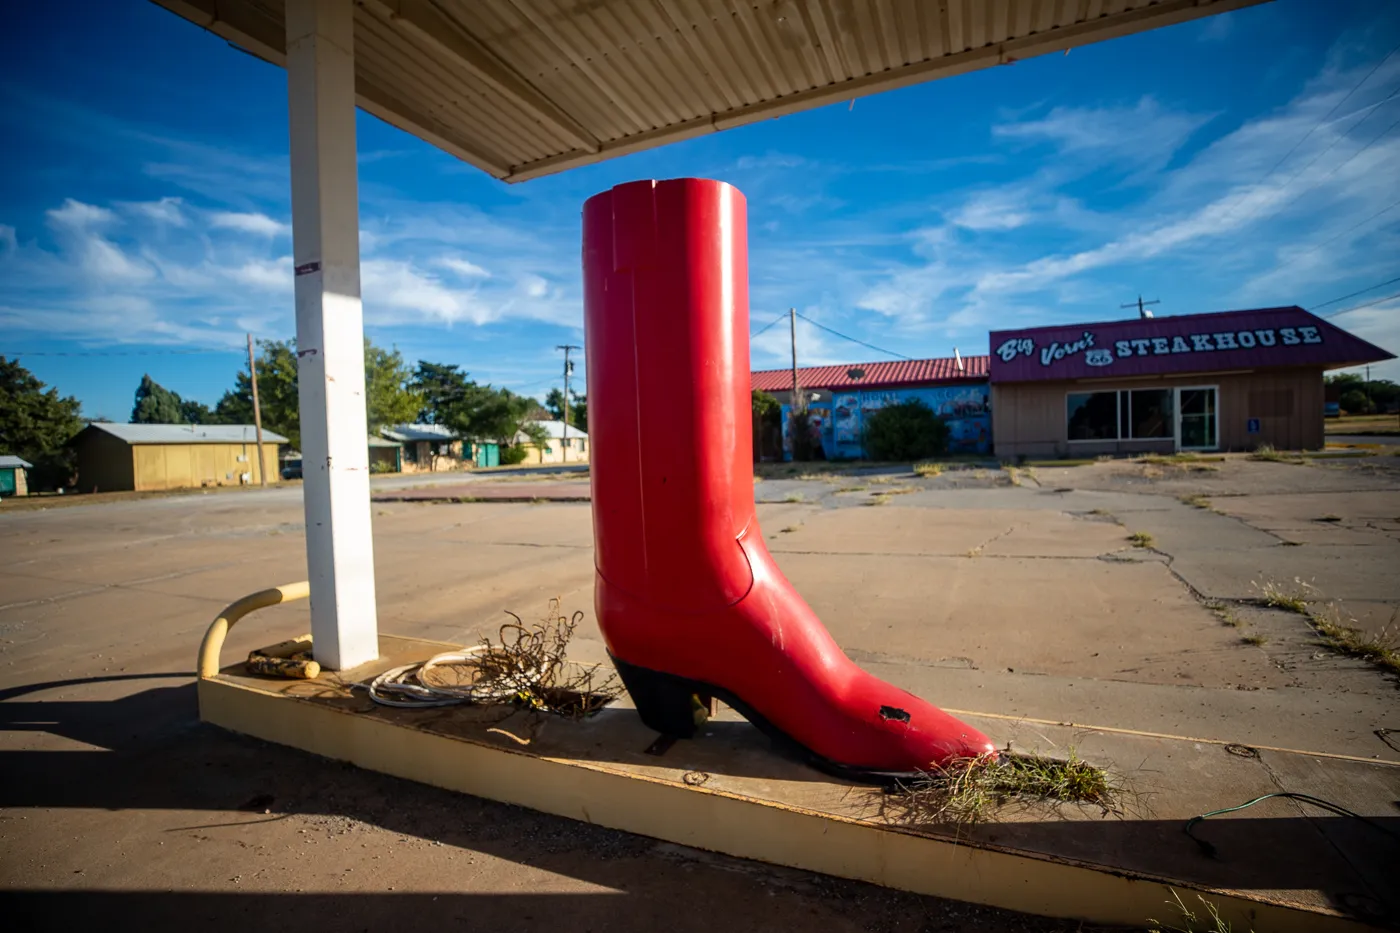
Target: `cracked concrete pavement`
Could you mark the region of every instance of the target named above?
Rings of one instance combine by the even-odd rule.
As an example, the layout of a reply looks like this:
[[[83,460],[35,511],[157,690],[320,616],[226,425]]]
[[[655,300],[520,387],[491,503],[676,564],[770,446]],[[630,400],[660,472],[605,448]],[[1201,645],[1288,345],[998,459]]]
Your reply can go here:
[[[310,909],[337,929],[382,925],[401,915],[441,923],[465,917],[518,930],[561,905],[596,926],[755,929],[796,917],[832,929],[1061,929],[1069,926],[763,868],[422,788],[209,730],[196,724],[190,673],[199,637],[218,608],[252,590],[305,577],[298,489],[147,500],[4,514],[0,534],[8,560],[0,572],[0,828],[0,884],[25,917],[101,918],[136,908],[153,923],[194,915],[217,927],[245,924],[244,907],[273,923]],[[766,480],[756,485],[764,534],[778,561],[852,657],[879,675],[952,708],[1400,762],[1376,730],[1400,729],[1395,679],[1320,647],[1303,617],[1253,605],[1263,582],[1307,582],[1309,599],[1336,602],[1378,633],[1400,608],[1400,458],[1301,464],[1210,461],[1207,469],[1122,462],[1008,471],[977,467],[926,479],[902,474]],[[554,595],[585,614],[572,654],[578,661],[602,660],[604,647],[592,617],[592,539],[588,504],[426,504],[396,501],[373,506],[381,625],[387,631],[467,644],[495,631],[508,608],[530,618]],[[231,633],[226,658],[306,629],[304,603],[265,611]],[[1129,533],[1150,533],[1152,547],[1133,547]],[[1231,606],[1229,626],[1209,602]]]

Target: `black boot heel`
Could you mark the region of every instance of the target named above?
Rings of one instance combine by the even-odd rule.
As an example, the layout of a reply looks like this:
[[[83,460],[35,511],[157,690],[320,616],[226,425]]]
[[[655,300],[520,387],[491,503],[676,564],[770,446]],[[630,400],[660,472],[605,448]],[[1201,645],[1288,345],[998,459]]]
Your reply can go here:
[[[681,739],[692,738],[700,726],[706,722],[711,711],[713,702],[699,685],[685,679],[635,666],[612,657],[613,662],[643,722],[650,728],[665,735]]]

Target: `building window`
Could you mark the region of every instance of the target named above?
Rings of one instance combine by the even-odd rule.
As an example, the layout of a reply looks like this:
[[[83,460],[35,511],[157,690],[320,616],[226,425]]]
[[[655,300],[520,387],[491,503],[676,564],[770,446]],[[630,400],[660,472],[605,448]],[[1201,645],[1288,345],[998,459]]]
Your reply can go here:
[[[1100,441],[1170,439],[1174,437],[1174,393],[1172,389],[1142,389],[1085,393],[1070,393],[1067,397],[1068,441]]]
[[[1092,393],[1070,393],[1067,398],[1068,440],[1075,441],[1116,440],[1119,433],[1118,392],[1096,392]]]
[[[1120,401],[1127,416],[1126,429],[1122,434],[1122,439],[1171,439],[1174,435],[1174,420],[1173,389],[1125,390]]]

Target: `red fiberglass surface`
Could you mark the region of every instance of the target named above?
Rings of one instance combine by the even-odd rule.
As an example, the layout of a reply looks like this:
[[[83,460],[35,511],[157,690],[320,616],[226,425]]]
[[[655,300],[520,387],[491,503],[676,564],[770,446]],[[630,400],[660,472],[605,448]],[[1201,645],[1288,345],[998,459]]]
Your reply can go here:
[[[993,750],[987,737],[926,702],[861,670],[842,653],[821,622],[777,568],[764,543],[754,508],[750,414],[746,210],[744,196],[726,183],[697,179],[626,183],[589,199],[584,208],[583,250],[589,422],[597,576],[595,598],[599,623],[613,658],[639,669],[627,683],[645,720],[659,721],[635,678],[713,686],[827,763],[856,770],[908,772]]]

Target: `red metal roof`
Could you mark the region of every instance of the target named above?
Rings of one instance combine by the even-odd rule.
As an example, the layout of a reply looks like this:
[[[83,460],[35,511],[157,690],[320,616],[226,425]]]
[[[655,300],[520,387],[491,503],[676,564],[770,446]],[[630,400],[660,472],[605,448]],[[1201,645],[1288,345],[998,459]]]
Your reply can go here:
[[[959,370],[955,357],[868,363],[857,363],[812,367],[799,367],[798,378],[801,386],[808,389],[871,388],[986,380],[989,376],[989,356],[962,356],[963,367]],[[752,389],[770,392],[792,390],[792,370],[786,369],[751,372]]]

